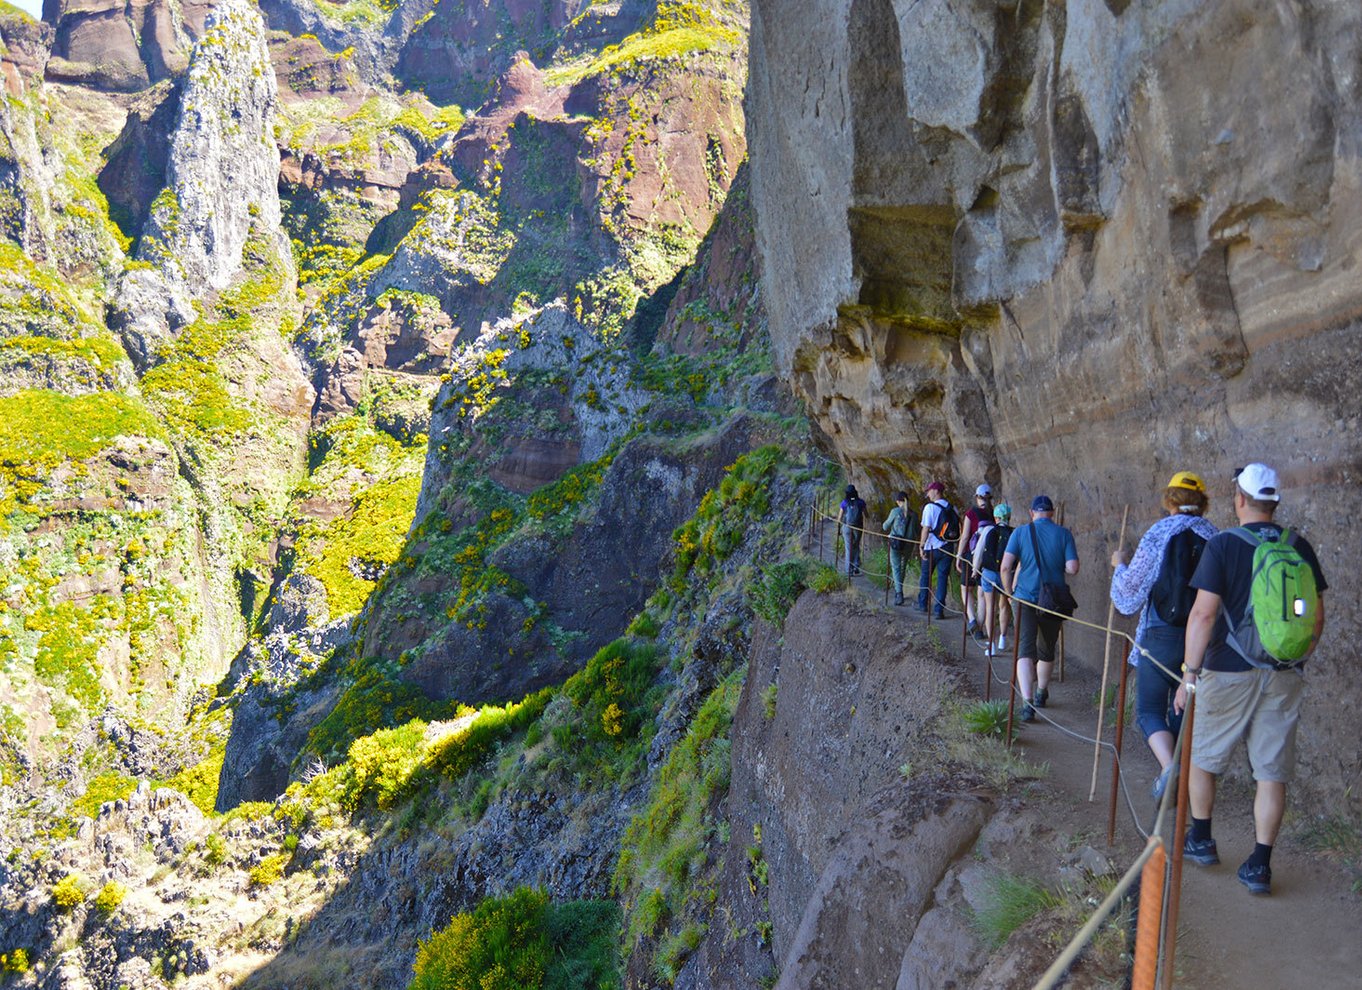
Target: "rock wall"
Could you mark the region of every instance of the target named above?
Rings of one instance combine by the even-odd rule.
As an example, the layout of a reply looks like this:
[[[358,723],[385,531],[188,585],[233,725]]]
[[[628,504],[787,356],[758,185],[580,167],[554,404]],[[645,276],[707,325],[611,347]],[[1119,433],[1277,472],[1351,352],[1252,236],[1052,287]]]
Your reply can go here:
[[[1064,504],[1086,565],[1077,590],[1084,616],[1100,620],[1122,506],[1129,502],[1134,536],[1157,517],[1160,486],[1178,468],[1197,470],[1212,484],[1212,520],[1230,526],[1231,469],[1249,460],[1264,459],[1281,470],[1287,491],[1280,517],[1310,536],[1332,581],[1329,623],[1302,729],[1302,777],[1322,808],[1358,807],[1362,746],[1344,714],[1362,695],[1362,678],[1344,648],[1359,632],[1357,579],[1345,568],[1350,525],[1331,503],[1359,474],[1357,338],[1362,292],[1351,273],[1358,261],[1362,124],[1359,101],[1362,10],[1329,3],[1022,1],[1006,6],[967,0],[759,0],[753,5],[749,107],[753,199],[776,360],[849,475],[885,504],[892,488],[942,473],[961,494],[986,479],[1017,505],[1044,489]],[[1079,657],[1100,655],[1101,639],[1075,632],[1069,650]]]

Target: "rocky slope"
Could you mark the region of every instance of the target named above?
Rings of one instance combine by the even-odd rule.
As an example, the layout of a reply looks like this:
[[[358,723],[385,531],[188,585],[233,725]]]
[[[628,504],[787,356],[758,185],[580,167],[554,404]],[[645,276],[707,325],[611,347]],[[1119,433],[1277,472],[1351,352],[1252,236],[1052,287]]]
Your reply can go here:
[[[1346,646],[1358,633],[1345,518],[1333,509],[1334,493],[1357,477],[1355,334],[1361,298],[1349,273],[1357,261],[1358,135],[1358,12],[1322,2],[1279,9],[1228,0],[1214,4],[813,2],[799,5],[768,0],[754,4],[749,112],[754,197],[775,355],[840,462],[884,504],[894,488],[942,474],[958,495],[987,479],[1016,505],[1045,490],[1063,504],[1087,563],[1077,591],[1087,617],[1100,618],[1109,556],[1126,502],[1140,529],[1156,516],[1159,486],[1177,469],[1194,469],[1212,481],[1213,521],[1229,526],[1230,471],[1259,458],[1282,470],[1288,494],[1282,515],[1318,547],[1338,603],[1312,675],[1329,688],[1312,693],[1302,731],[1303,783],[1319,807],[1358,814],[1359,744],[1345,714],[1362,687]]]

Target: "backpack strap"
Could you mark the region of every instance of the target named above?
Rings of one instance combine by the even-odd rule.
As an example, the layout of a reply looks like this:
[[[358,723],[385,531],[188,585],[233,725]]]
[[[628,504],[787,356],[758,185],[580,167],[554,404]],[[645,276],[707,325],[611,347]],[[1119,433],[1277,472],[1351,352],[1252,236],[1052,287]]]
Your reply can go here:
[[[1033,544],[1036,559],[1036,563],[1040,576],[1040,583],[1043,585],[1047,583],[1045,563],[1042,556],[1034,521],[1027,524]]]

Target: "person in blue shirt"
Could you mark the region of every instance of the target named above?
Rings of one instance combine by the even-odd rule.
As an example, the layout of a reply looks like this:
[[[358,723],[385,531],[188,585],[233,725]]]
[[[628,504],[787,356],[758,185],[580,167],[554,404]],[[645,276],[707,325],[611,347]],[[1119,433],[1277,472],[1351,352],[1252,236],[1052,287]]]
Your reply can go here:
[[[1048,687],[1062,618],[1039,612],[1033,607],[1039,600],[1042,583],[1059,583],[1064,575],[1077,575],[1079,562],[1072,532],[1053,521],[1053,501],[1046,495],[1037,495],[1031,505],[1031,522],[1012,533],[1002,560],[1000,572],[1005,591],[1019,601],[1017,682],[1024,701],[1020,720],[1026,723],[1035,719],[1034,707],[1045,707],[1048,701]]]

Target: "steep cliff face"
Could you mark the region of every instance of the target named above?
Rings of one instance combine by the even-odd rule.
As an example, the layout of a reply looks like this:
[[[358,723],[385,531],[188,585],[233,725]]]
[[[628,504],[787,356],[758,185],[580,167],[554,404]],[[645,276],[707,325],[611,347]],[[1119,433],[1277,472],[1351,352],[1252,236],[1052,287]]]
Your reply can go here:
[[[1098,616],[1123,503],[1141,528],[1157,514],[1157,492],[1173,470],[1194,468],[1212,482],[1212,520],[1229,526],[1230,469],[1255,458],[1277,465],[1288,489],[1281,515],[1315,542],[1339,602],[1311,676],[1330,686],[1311,699],[1302,730],[1306,785],[1327,808],[1358,801],[1359,744],[1342,713],[1362,694],[1362,677],[1343,654],[1358,632],[1356,579],[1346,566],[1349,526],[1332,493],[1356,480],[1361,459],[1355,398],[1362,366],[1352,355],[1362,298],[1351,272],[1358,260],[1359,164],[1359,12],[1324,2],[1273,8],[1230,0],[1208,4],[893,2],[881,0],[792,4],[767,0],[754,4],[749,102],[754,198],[776,359],[851,476],[884,499],[893,488],[943,472],[961,493],[988,479],[1015,505],[1044,489],[1061,501],[1088,565],[1078,593],[1088,616]],[[1079,634],[1070,646],[1095,653],[1101,643]]]

